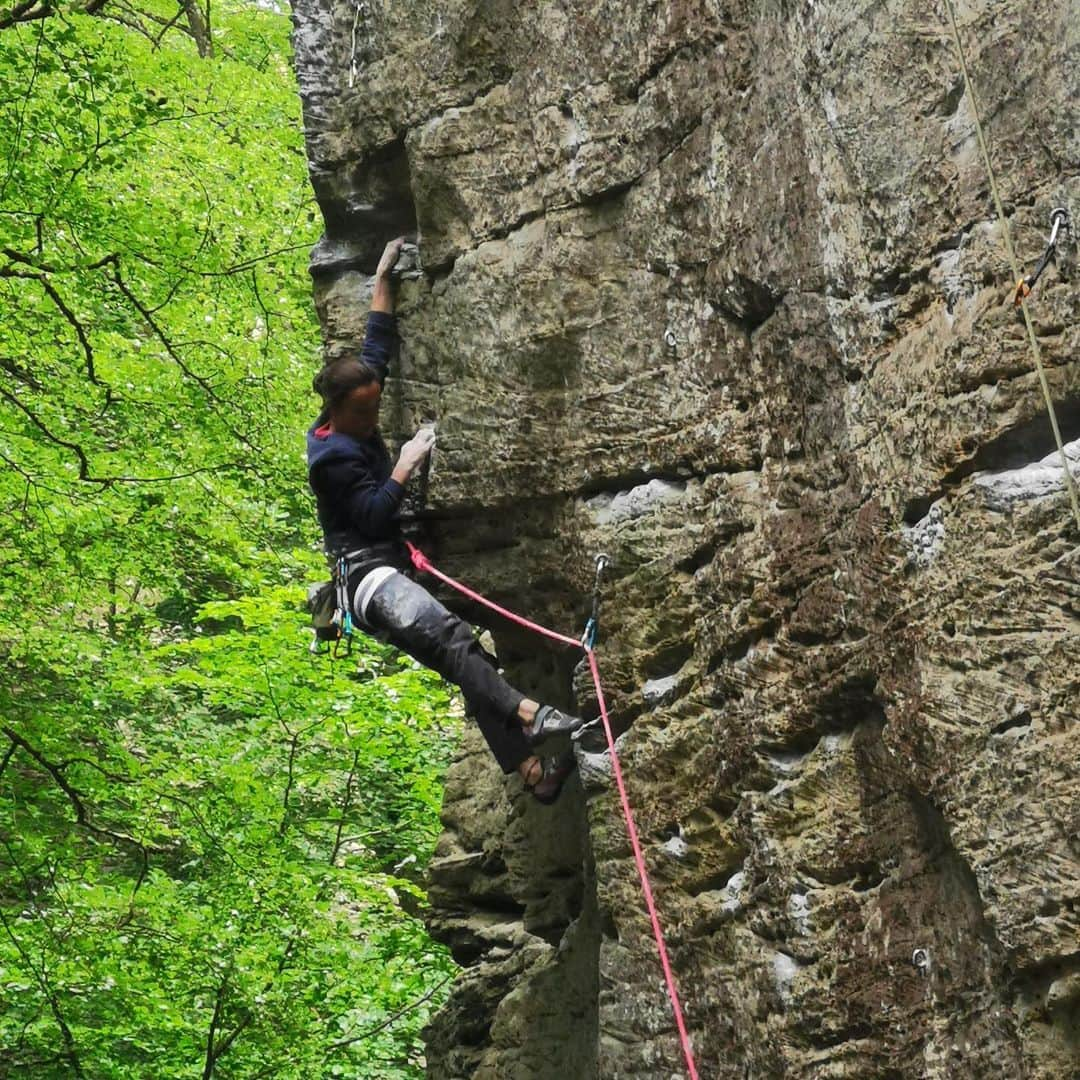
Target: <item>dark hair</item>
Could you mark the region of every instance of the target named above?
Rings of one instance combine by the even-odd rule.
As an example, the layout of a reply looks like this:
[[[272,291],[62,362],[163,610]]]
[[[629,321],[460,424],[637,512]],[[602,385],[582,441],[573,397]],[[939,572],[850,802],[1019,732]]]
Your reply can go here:
[[[328,360],[314,378],[312,384],[314,392],[322,397],[324,407],[332,409],[336,408],[357,388],[375,383],[379,380],[376,371],[353,354],[346,355]]]

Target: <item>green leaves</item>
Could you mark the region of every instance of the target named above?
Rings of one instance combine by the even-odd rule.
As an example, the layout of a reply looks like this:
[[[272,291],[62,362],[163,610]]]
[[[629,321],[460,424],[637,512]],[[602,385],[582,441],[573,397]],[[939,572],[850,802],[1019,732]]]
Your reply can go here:
[[[158,643],[107,639],[83,630],[64,638],[65,654],[55,659],[39,651],[51,638],[43,627],[20,657],[17,682],[0,690],[0,712],[20,740],[0,774],[0,907],[9,931],[0,941],[0,980],[6,996],[0,1038],[14,1075],[70,1075],[71,1058],[55,1058],[61,1016],[87,1076],[184,1076],[204,1060],[212,1026],[221,1075],[250,1076],[269,1068],[286,1077],[418,1075],[415,1038],[452,966],[410,913],[424,904],[423,891],[409,874],[429,859],[438,830],[439,782],[456,731],[445,686],[432,675],[382,645],[361,646],[357,665],[310,654],[301,585],[280,585],[231,601],[210,601],[196,612],[195,632]]]
[[[279,1078],[420,1076],[417,1034],[453,966],[412,913],[423,908],[422,870],[435,843],[442,778],[457,726],[444,684],[388,648],[366,641],[348,664],[309,654],[302,584],[324,574],[301,453],[318,337],[305,261],[317,234],[288,49],[289,19],[234,0],[213,9],[214,60],[172,26],[176,4],[146,0],[125,24],[65,11],[0,29],[0,575],[0,1030],[1,1071],[13,1078],[275,1077]]]

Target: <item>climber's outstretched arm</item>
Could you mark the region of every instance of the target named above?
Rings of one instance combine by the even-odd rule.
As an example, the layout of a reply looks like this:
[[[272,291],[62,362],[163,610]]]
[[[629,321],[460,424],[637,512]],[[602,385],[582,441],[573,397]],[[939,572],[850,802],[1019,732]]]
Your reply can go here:
[[[389,314],[393,312],[394,306],[393,284],[391,278],[391,272],[398,259],[405,237],[399,237],[389,242],[386,246],[376,269],[374,290],[371,303],[371,311]]]

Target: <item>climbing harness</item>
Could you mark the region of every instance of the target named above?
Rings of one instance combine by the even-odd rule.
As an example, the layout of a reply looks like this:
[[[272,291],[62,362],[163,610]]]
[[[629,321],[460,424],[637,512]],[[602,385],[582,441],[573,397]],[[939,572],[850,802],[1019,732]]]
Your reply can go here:
[[[698,1080],[698,1075],[647,871],[627,793],[603,694],[594,647],[598,622],[600,581],[603,570],[611,562],[607,555],[597,555],[592,614],[580,641],[542,626],[504,608],[438,570],[416,546],[407,542],[411,560],[417,571],[427,573],[469,598],[515,623],[551,639],[583,650],[588,660],[627,831],[647,908],[660,961],[690,1080]]]
[[[1061,228],[1069,229],[1069,216],[1067,210],[1061,206],[1053,210],[1051,214],[1051,234],[1045,251],[1032,273],[1018,282],[1014,297],[1014,305],[1019,307],[1031,293],[1046,266],[1055,254],[1058,235]]]
[[[350,567],[348,556],[339,556],[334,562],[331,581],[309,587],[307,605],[312,618],[313,638],[309,650],[313,655],[326,651],[336,660],[351,655],[352,637],[355,629],[348,599],[348,582]]]
[[[1004,241],[1014,280],[1021,281],[1022,277],[1012,244],[1008,221],[1003,208],[982,126],[977,102],[960,37],[953,0],[945,0],[955,45],[974,121],[978,142],[992,193],[996,212],[1001,223]],[[1049,416],[1056,445],[1061,461],[1065,483],[1077,528],[1080,529],[1080,503],[1063,442],[1033,323],[1024,296],[1019,296],[1018,305],[1022,312],[1042,392]],[[1053,237],[1056,244],[1056,232]]]
[[[582,649],[590,650],[594,648],[599,625],[600,589],[603,571],[611,561],[609,556],[605,554],[598,554],[595,559],[596,564],[591,613],[580,641]]]

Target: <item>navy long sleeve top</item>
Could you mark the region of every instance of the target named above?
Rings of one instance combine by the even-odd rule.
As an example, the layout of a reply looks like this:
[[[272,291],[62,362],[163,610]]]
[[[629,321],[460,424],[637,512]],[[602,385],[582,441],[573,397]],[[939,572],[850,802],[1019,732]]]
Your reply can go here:
[[[361,439],[329,430],[327,410],[323,410],[307,433],[307,451],[309,482],[316,497],[318,515],[328,553],[337,555],[375,547],[386,556],[378,562],[397,563],[390,554],[401,547],[401,534],[398,513],[404,493],[404,487],[393,479],[391,457],[380,433]],[[391,313],[369,312],[361,359],[378,373],[380,385],[384,382],[397,340],[396,319]]]

